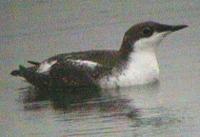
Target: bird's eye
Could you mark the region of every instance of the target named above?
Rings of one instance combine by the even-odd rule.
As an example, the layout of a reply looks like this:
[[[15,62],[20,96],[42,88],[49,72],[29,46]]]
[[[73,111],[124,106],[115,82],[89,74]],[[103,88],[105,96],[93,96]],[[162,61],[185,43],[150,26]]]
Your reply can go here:
[[[151,36],[153,34],[153,30],[149,27],[145,27],[142,32],[145,36]]]

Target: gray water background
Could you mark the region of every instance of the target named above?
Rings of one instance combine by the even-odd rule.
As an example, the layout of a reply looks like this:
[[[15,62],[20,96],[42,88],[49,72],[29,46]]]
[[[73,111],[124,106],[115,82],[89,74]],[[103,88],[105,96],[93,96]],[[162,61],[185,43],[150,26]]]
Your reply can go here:
[[[0,3],[0,137],[57,137],[80,136],[99,137],[103,136],[128,137],[152,137],[200,137],[200,47],[199,43],[200,33],[200,0],[172,0],[168,1],[160,0],[86,0],[27,0],[1,0]],[[119,49],[124,34],[127,29],[135,23],[150,20],[168,24],[186,24],[190,27],[172,34],[163,41],[157,51],[161,71],[160,82],[152,85],[137,87],[125,88],[118,90],[109,90],[93,95],[85,95],[84,91],[77,96],[60,93],[48,96],[48,93],[43,93],[35,91],[26,83],[9,75],[10,71],[17,68],[19,63],[28,66],[26,61],[31,60],[40,61],[56,54],[75,51],[82,51],[92,49]]]

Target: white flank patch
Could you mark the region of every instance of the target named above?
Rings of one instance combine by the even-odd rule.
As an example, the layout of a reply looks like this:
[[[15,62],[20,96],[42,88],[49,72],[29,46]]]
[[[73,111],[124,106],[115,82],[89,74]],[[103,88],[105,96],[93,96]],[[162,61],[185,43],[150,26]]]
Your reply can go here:
[[[52,65],[53,65],[58,62],[56,61],[58,60],[53,60],[55,61],[48,62],[46,61],[42,63],[41,64],[38,69],[37,72],[40,73],[44,73],[49,71]]]
[[[78,60],[68,59],[69,61],[76,65],[78,65],[82,66],[83,65],[88,67],[92,69],[93,69],[98,66],[101,66],[99,63],[87,60]]]

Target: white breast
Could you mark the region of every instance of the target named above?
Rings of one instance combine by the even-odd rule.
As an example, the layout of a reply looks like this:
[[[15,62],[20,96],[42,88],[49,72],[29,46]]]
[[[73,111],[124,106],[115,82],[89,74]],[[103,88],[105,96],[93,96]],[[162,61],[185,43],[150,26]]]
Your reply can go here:
[[[102,88],[107,88],[124,87],[128,86],[144,84],[155,81],[156,80],[159,78],[159,69],[156,57],[154,51],[139,51],[141,52],[131,53],[127,66],[122,72],[114,72],[114,70],[113,69],[113,74],[110,76],[106,76],[104,77],[99,81]]]

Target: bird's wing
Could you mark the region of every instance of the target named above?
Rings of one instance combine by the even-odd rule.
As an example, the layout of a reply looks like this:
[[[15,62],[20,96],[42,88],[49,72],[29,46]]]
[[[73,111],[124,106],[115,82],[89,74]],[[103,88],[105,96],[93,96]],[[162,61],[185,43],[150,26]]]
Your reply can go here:
[[[47,61],[51,61],[55,60],[63,62],[70,60],[68,59],[77,60],[81,60],[94,62],[100,64],[104,66],[108,66],[109,67],[113,66],[117,63],[118,52],[114,50],[100,50],[94,51],[90,50],[92,51],[76,52],[68,53],[64,54],[60,54],[52,57],[46,60]]]
[[[87,84],[93,82],[97,79],[109,73],[111,73],[112,68],[114,67],[117,62],[117,56],[118,52],[116,51],[107,51],[104,50],[100,51],[93,51],[79,52],[63,54],[58,55],[50,58],[43,62],[38,69],[39,71],[41,67],[41,72],[43,72],[43,68],[45,71],[49,71],[49,75],[54,78],[65,81],[65,82],[69,84],[75,83],[79,83],[77,84],[83,83]],[[49,66],[44,63],[48,62]],[[51,67],[50,69],[48,68]]]
[[[77,86],[81,86],[95,84],[97,79],[101,76],[105,74],[110,72],[111,68],[109,68],[100,64],[99,63],[87,60],[73,59],[69,59],[62,62],[61,61],[54,64],[51,68],[48,75],[54,80],[60,82],[57,82],[57,83],[65,85]]]
[[[40,82],[35,84],[34,80],[35,81],[42,81],[44,78],[49,80],[47,81],[49,82],[44,81],[48,84],[52,82],[53,86],[56,83],[58,87],[61,85],[69,85],[76,86],[94,84],[97,79],[102,76],[106,74],[110,73],[113,67],[116,62],[116,55],[118,54],[117,51],[87,51],[85,52],[81,52],[62,54],[52,57],[40,63],[31,61],[30,63],[35,65],[34,66],[27,68],[16,70],[14,70],[11,74],[15,76],[21,76],[25,78],[31,83],[36,86],[40,85]]]

